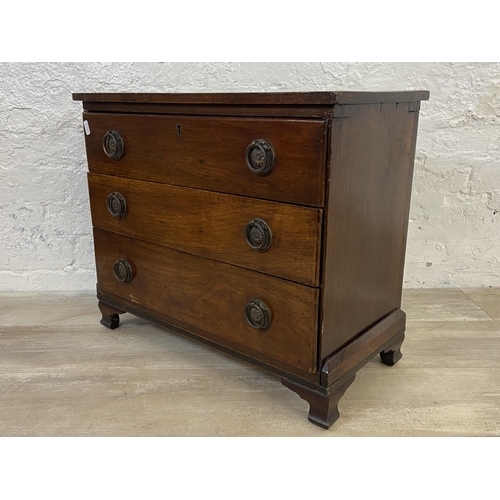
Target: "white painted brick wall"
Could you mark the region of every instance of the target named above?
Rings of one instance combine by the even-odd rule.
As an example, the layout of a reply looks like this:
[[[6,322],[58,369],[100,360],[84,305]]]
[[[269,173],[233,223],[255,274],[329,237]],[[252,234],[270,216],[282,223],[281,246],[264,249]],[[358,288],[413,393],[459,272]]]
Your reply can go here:
[[[94,290],[95,279],[80,103],[72,102],[71,92],[143,92],[380,90],[426,89],[431,90],[431,101],[422,103],[405,275],[405,287],[468,287],[499,286],[500,228],[500,64],[408,63],[210,64],[151,63],[123,64],[25,64],[0,64],[0,290]]]

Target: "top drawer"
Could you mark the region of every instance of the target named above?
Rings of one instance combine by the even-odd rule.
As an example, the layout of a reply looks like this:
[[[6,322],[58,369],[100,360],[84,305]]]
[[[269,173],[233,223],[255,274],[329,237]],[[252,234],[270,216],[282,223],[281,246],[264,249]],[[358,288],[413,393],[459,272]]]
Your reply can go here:
[[[192,117],[181,115],[143,115],[100,113],[84,113],[83,118],[88,122],[90,134],[85,136],[89,170],[93,172],[178,185],[279,201],[316,206],[324,206],[326,155],[326,120],[265,119],[213,117]],[[103,139],[108,132],[116,132],[120,135],[108,136],[108,152],[116,158],[108,157],[103,146]],[[272,170],[264,175],[252,171],[247,160],[258,170],[273,166]],[[270,144],[273,151],[265,150],[265,143]]]

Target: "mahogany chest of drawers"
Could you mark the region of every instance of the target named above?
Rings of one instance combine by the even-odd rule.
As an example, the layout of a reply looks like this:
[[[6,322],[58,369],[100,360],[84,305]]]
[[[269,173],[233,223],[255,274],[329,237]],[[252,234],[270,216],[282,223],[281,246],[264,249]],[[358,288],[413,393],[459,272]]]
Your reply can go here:
[[[337,403],[361,367],[378,353],[385,365],[392,365],[402,357],[400,349],[404,338],[405,314],[400,308],[409,207],[420,101],[430,97],[426,90],[388,93],[346,92],[235,94],[73,94],[74,100],[82,101],[97,275],[97,295],[102,316],[101,323],[110,328],[119,326],[119,314],[130,312],[264,367],[282,377],[282,382],[310,404],[309,420],[327,429],[339,417]]]

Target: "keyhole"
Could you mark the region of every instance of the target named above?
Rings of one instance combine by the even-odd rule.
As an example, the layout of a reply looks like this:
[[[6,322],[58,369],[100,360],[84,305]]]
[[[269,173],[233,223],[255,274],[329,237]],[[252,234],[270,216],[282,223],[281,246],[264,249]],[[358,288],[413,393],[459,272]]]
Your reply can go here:
[[[177,133],[180,137],[181,133],[181,125],[179,124],[177,124]]]

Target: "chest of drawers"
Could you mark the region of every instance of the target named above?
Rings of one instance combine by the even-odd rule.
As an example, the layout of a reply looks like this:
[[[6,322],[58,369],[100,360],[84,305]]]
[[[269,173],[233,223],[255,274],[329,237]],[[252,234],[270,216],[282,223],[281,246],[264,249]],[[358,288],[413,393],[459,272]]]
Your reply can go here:
[[[400,349],[404,338],[405,315],[400,307],[412,177],[420,102],[429,98],[427,90],[388,93],[346,92],[234,94],[73,94],[74,100],[82,101],[97,275],[97,293],[103,326],[117,328],[120,314],[129,312],[252,362],[282,377],[282,382],[310,404],[309,421],[328,429],[338,417],[338,402],[360,368],[378,353],[385,365],[392,365],[402,357]]]

